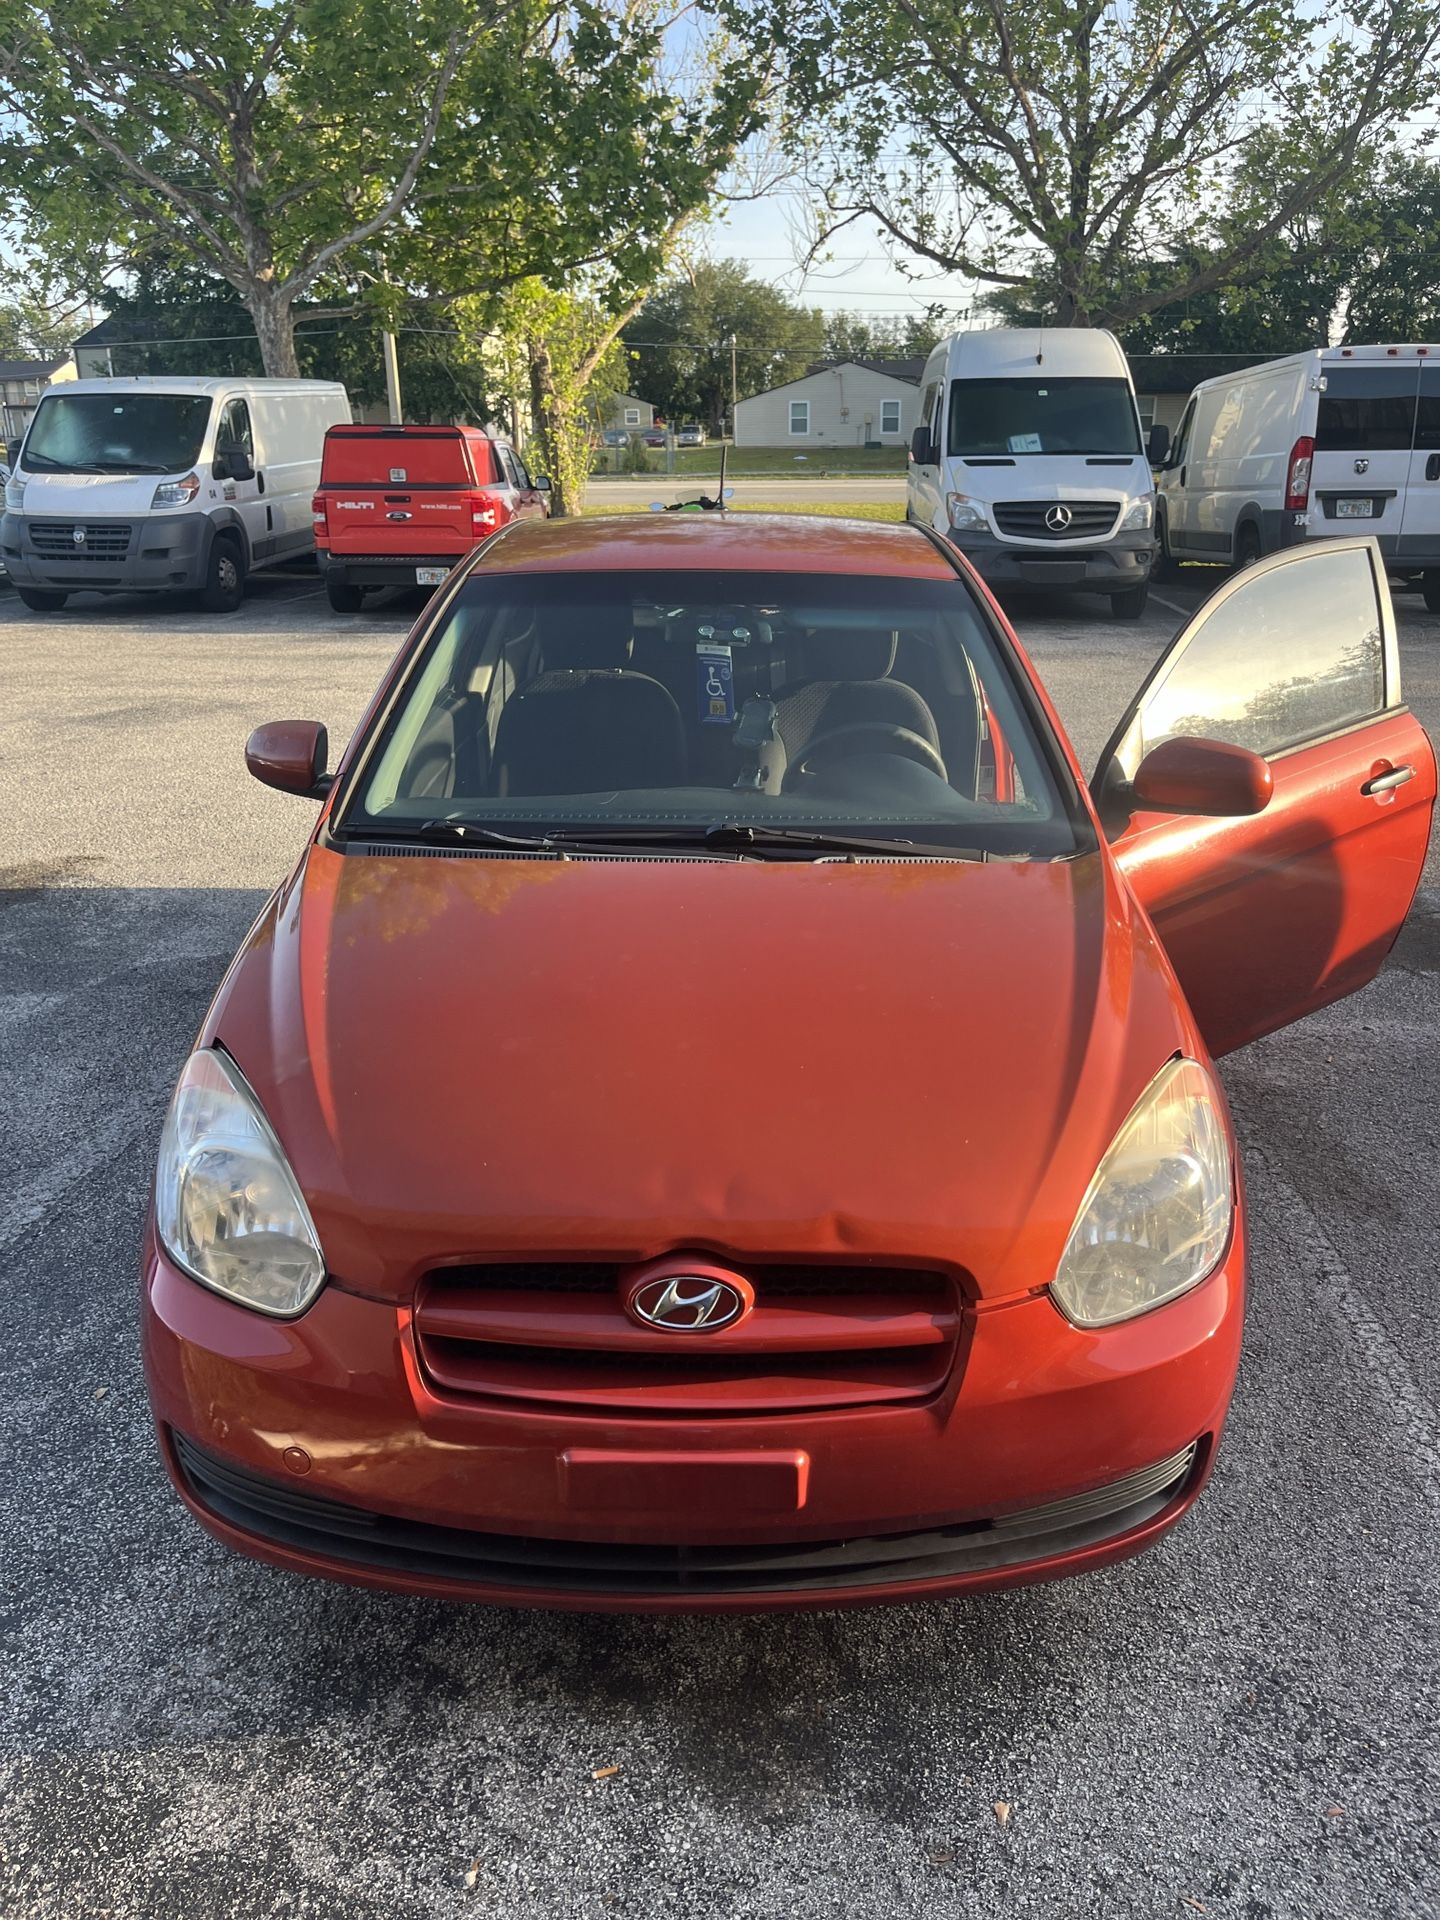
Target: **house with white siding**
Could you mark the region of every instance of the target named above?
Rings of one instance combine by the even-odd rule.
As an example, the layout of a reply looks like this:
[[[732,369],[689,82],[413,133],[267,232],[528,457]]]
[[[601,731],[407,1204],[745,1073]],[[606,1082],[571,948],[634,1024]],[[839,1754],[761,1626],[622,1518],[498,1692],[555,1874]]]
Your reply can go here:
[[[820,449],[907,445],[915,425],[924,360],[918,357],[908,361],[849,360],[816,367],[802,377],[738,401],[734,410],[734,443],[737,448],[788,447],[797,454]]]

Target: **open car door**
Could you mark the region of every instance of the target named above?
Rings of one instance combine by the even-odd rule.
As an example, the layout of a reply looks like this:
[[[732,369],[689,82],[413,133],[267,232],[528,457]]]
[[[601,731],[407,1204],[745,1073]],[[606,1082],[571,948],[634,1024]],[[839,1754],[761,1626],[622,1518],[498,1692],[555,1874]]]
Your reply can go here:
[[[1230,580],[1195,615],[1155,666],[1102,757],[1091,787],[1119,864],[1155,924],[1211,1051],[1220,1055],[1358,989],[1374,977],[1408,913],[1425,859],[1436,787],[1436,761],[1428,736],[1402,702],[1394,616],[1379,548],[1371,539],[1335,539],[1282,551]],[[1207,758],[1202,742],[1228,743],[1252,776],[1251,810],[1236,812],[1233,792],[1207,811],[1203,777],[1185,799],[1184,782],[1154,777],[1158,769]],[[1164,742],[1180,742],[1157,760],[1146,761]]]

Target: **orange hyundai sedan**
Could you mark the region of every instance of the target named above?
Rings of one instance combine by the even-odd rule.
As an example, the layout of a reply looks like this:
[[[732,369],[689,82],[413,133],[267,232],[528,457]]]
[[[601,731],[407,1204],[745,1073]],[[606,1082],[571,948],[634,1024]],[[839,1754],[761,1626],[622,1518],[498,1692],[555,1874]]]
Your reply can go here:
[[[168,1111],[144,1256],[145,1357],[164,1460],[184,1503],[223,1541],[279,1566],[382,1588],[511,1604],[658,1610],[768,1608],[941,1596],[1082,1572],[1152,1545],[1197,1499],[1219,1446],[1240,1348],[1246,1256],[1242,1180],[1214,1057],[1365,984],[1390,948],[1419,881],[1437,782],[1431,745],[1401,700],[1393,611],[1375,543],[1347,538],[1288,549],[1227,582],[1153,667],[1088,784],[1003,614],[959,554],[924,529],[718,512],[511,526],[477,550],[426,608],[332,776],[318,723],[262,726],[246,748],[256,777],[321,802],[318,824],[226,974]]]

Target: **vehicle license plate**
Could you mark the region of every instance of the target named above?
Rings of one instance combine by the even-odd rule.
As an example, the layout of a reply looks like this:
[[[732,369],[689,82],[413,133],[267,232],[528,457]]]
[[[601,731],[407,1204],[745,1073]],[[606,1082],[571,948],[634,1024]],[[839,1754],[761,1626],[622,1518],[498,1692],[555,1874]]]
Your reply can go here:
[[[443,583],[448,576],[449,568],[437,567],[417,567],[415,571],[416,583],[420,585],[437,585]]]
[[[1369,497],[1342,497],[1336,500],[1336,518],[1373,518],[1373,500]]]

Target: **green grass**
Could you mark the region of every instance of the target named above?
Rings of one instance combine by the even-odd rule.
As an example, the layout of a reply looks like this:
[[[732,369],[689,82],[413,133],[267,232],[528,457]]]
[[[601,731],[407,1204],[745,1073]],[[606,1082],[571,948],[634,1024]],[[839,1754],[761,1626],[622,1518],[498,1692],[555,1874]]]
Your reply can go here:
[[[732,449],[727,457],[727,479],[784,473],[802,477],[854,474],[904,474],[907,464],[905,447],[869,449],[863,447],[810,449],[802,460],[788,447]],[[676,449],[675,474],[719,475],[720,445],[717,441],[703,448]],[[665,451],[650,449],[650,477],[664,477],[666,469]],[[614,471],[607,462],[616,457],[614,451],[607,451],[607,458],[593,469],[597,475]]]
[[[732,503],[727,511],[734,513],[766,512],[834,517],[889,522],[903,522],[905,518],[904,502],[886,503],[838,503],[760,502]],[[636,500],[615,504],[590,502],[585,511],[590,514],[625,513],[648,511],[648,503]]]

